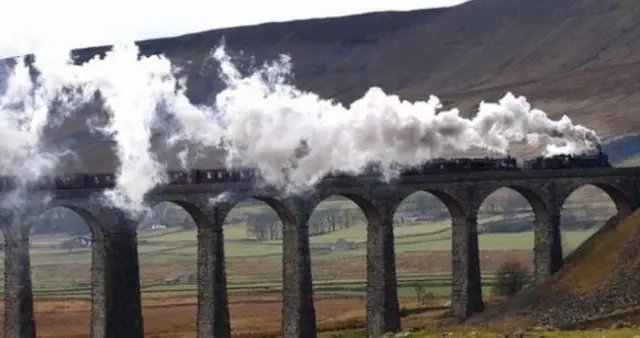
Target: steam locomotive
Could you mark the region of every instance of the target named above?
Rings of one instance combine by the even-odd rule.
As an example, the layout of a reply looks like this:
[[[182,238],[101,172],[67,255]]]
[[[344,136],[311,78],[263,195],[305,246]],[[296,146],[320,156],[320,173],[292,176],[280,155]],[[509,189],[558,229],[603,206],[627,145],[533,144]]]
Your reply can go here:
[[[568,169],[603,168],[611,167],[608,155],[602,152],[594,154],[568,155],[556,155],[548,157],[540,156],[524,162],[522,169],[515,158],[508,156],[504,158],[460,158],[448,160],[440,159],[435,160],[424,163],[421,167],[404,171],[401,175],[420,175],[473,172],[488,171],[530,171]]]
[[[588,168],[602,168],[611,167],[608,156],[601,151],[595,154],[542,156],[524,162],[523,168],[518,166],[518,162],[515,158],[508,156],[504,158],[471,158],[437,159],[428,161],[417,167],[405,168],[401,169],[401,176],[429,175],[491,171],[531,171]],[[168,185],[246,182],[253,182],[258,178],[254,169],[237,169],[233,170],[221,169],[194,169],[181,171],[168,171]],[[79,173],[64,176],[46,177],[32,184],[39,188],[72,189],[100,189],[113,187],[117,181],[114,173],[101,173],[93,174]],[[14,178],[6,177],[0,177],[0,190],[5,191],[13,189],[18,185]],[[382,171],[378,165],[371,164],[360,176],[380,176]],[[328,177],[350,176],[346,174],[331,174]]]
[[[524,167],[529,170],[561,169],[586,168],[611,167],[609,160],[608,155],[602,152],[599,152],[595,154],[584,154],[575,156],[567,155],[557,155],[550,157],[538,157],[524,162]]]

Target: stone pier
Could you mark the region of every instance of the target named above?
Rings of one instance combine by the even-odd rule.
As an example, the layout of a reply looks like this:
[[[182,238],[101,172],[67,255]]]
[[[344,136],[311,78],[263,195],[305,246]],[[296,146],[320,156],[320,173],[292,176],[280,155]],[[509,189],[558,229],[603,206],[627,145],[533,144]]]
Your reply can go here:
[[[4,266],[5,270],[4,311],[4,330],[3,337],[8,338],[36,338],[36,333],[30,264],[29,245],[29,238],[30,226],[19,224],[14,224],[10,221],[4,222],[2,231],[5,239],[4,244]]]
[[[292,200],[291,219],[283,219],[283,297],[282,324],[283,338],[313,338],[317,336],[312,279],[308,221],[312,211],[305,207],[304,202],[296,198]]]
[[[366,329],[368,337],[379,337],[389,332],[398,332],[401,328],[400,309],[398,299],[396,271],[394,242],[393,221],[394,210],[379,210],[379,218],[368,224],[367,231],[367,270],[366,309]]]
[[[218,208],[205,208],[203,217],[204,222],[195,218],[198,225],[198,248],[197,265],[198,273],[197,325],[197,338],[203,338],[211,337],[222,338],[231,337],[230,317],[228,304],[227,281],[226,277],[223,229],[224,217]]]
[[[105,263],[104,274],[105,279],[104,296],[106,315],[105,332],[94,333],[94,337],[114,338],[119,337],[144,338],[140,289],[140,279],[137,246],[136,225],[129,222],[123,222],[104,232],[105,252]]]
[[[557,272],[563,266],[563,253],[560,223],[560,214],[553,209],[549,212],[541,215],[536,215],[534,227],[534,257],[535,279],[541,280]]]
[[[477,221],[476,217],[455,217],[452,223],[452,293],[451,298],[453,315],[457,318],[462,320],[467,318],[473,314],[484,311],[484,304],[482,296],[482,284],[480,270],[477,225]]]

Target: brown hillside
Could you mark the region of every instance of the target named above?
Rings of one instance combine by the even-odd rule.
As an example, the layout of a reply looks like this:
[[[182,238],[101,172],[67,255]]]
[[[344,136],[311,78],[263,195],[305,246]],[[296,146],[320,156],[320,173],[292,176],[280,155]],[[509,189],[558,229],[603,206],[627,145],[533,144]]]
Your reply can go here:
[[[459,106],[469,115],[480,100],[495,100],[508,91],[527,96],[535,105],[548,111],[555,118],[567,112],[576,122],[590,126],[606,137],[640,130],[640,115],[633,111],[640,101],[640,53],[635,53],[640,47],[640,2],[632,0],[475,0],[457,7],[409,12],[379,13],[338,18],[267,24],[192,34],[179,37],[140,42],[144,54],[165,53],[179,65],[184,65],[189,76],[190,96],[194,102],[208,102],[221,86],[211,81],[217,70],[203,62],[208,52],[224,36],[231,49],[264,60],[285,52],[293,57],[296,82],[300,87],[346,103],[358,98],[371,86],[380,86],[386,90],[414,100],[428,98],[429,94],[437,94],[450,106]],[[80,150],[86,168],[103,171],[114,167],[105,150]],[[62,131],[55,131],[55,139],[84,128],[84,122],[69,121]],[[77,51],[79,61],[103,52],[104,47]],[[201,164],[210,165],[218,161],[210,157]]]
[[[529,324],[548,325],[560,328],[570,328],[588,325],[591,321],[601,321],[612,315],[619,319],[623,313],[630,317],[638,314],[632,310],[640,305],[640,280],[636,277],[640,270],[640,210],[619,223],[615,217],[597,232],[568,257],[565,266],[554,276],[523,291],[502,307],[470,319],[471,323],[491,321],[509,321],[510,317],[528,318]]]

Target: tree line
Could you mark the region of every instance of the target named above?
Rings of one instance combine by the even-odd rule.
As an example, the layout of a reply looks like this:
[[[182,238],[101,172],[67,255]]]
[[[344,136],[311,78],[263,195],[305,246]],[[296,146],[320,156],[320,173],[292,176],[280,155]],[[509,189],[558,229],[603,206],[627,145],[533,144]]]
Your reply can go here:
[[[364,215],[358,209],[350,209],[331,208],[316,210],[308,221],[309,233],[312,235],[319,235],[343,229],[365,222]],[[246,223],[247,237],[260,241],[282,239],[283,225],[277,214],[269,209],[260,211],[262,212],[252,213],[247,213],[244,222]]]

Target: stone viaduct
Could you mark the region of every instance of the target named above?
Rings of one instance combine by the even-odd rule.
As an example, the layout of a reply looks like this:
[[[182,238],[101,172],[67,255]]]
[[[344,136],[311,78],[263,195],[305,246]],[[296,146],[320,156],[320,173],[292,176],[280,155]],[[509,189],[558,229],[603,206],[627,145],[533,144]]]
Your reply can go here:
[[[398,205],[408,196],[417,191],[426,191],[436,196],[447,206],[452,218],[452,313],[461,320],[483,310],[476,215],[485,198],[498,189],[508,187],[522,194],[529,202],[535,214],[535,276],[540,279],[556,272],[563,264],[560,228],[560,215],[565,199],[575,190],[585,185],[594,185],[606,192],[616,204],[621,218],[640,206],[640,168],[600,168],[586,169],[430,175],[403,177],[390,184],[371,178],[333,178],[322,181],[310,192],[294,196],[281,194],[270,188],[258,189],[248,182],[159,186],[147,195],[150,205],[166,201],[176,203],[187,210],[198,225],[197,274],[198,278],[197,337],[231,337],[223,242],[223,221],[235,204],[244,199],[253,198],[266,202],[277,212],[283,223],[283,289],[282,331],[285,337],[315,338],[316,330],[308,229],[307,223],[315,207],[331,195],[342,195],[356,203],[362,210],[368,222],[367,245],[366,328],[369,336],[379,336],[386,332],[400,330],[401,322],[397,291],[393,228],[393,215]],[[51,198],[44,207],[32,212],[40,212],[55,206],[67,207],[82,216],[90,226],[94,239],[92,255],[92,308],[91,337],[143,337],[143,330],[136,234],[137,221],[123,212],[100,204],[101,190],[76,189],[46,192]],[[28,233],[16,224],[21,222],[18,216],[5,212],[2,216],[6,236],[5,255],[5,321],[4,338],[27,338],[36,336],[29,266]],[[226,197],[223,202],[212,204],[210,199],[221,194]]]

